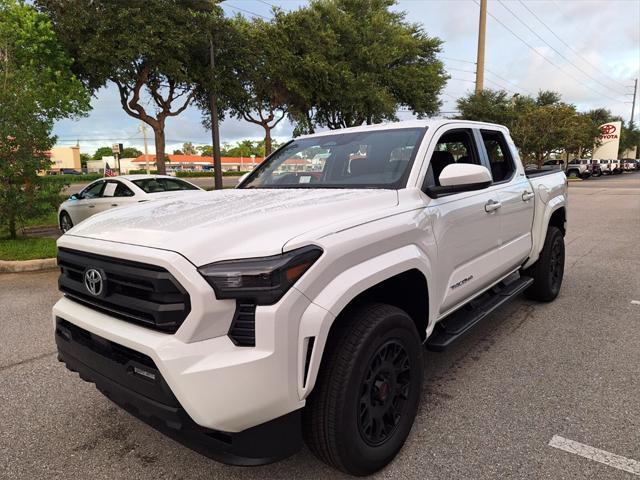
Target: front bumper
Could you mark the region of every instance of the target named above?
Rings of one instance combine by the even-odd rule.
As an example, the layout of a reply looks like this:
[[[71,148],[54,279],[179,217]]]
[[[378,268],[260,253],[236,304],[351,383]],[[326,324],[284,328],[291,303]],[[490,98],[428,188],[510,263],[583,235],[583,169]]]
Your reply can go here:
[[[58,359],[66,364],[69,370],[77,372],[83,380],[94,383],[102,393],[124,409],[172,438],[204,455],[222,462],[237,465],[258,465],[280,460],[296,452],[301,446],[300,409],[237,433],[219,431],[199,426],[189,416],[173,393],[153,360],[148,356],[94,334],[75,325],[57,316],[55,336],[58,352]]]

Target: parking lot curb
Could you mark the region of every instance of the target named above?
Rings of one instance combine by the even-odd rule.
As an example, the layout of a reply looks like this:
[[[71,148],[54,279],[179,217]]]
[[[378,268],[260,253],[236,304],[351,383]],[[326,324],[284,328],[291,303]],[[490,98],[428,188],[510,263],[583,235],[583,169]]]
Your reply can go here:
[[[48,258],[44,259],[38,259],[22,261],[4,261],[0,260],[0,273],[10,273],[31,272],[36,271],[49,270],[57,268],[56,258]]]

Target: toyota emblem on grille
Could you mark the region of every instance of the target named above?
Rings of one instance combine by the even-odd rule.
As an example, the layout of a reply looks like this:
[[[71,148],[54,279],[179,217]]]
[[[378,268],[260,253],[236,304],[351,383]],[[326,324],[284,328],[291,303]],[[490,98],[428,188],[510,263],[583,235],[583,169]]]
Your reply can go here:
[[[101,272],[95,269],[91,268],[86,270],[84,274],[84,282],[85,286],[89,293],[95,296],[99,296],[103,291],[104,278]]]

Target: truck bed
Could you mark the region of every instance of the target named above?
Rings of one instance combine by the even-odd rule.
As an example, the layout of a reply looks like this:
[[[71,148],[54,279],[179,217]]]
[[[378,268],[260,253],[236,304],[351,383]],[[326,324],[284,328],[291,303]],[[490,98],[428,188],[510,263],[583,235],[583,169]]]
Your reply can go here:
[[[563,172],[559,167],[552,166],[554,167],[531,168],[527,168],[525,171],[527,178],[533,178],[551,174],[556,173]]]

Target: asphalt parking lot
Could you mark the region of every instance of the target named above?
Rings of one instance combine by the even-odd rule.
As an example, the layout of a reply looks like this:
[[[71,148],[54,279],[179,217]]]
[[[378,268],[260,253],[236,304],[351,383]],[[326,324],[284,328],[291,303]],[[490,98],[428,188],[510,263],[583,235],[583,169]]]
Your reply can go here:
[[[640,305],[632,302],[640,300],[640,173],[571,183],[565,278],[560,297],[551,304],[537,304],[522,297],[497,311],[445,353],[428,353],[424,392],[419,414],[407,444],[395,461],[375,478],[484,479],[507,478],[633,478],[633,474],[548,446],[555,435],[640,462]],[[0,479],[120,479],[193,479],[336,478],[341,476],[320,463],[306,449],[286,461],[264,467],[244,468],[223,466],[180,446],[127,414],[57,362],[49,310],[59,295],[56,289],[56,272],[0,275]]]

